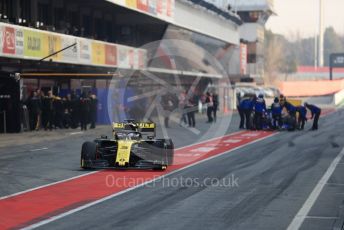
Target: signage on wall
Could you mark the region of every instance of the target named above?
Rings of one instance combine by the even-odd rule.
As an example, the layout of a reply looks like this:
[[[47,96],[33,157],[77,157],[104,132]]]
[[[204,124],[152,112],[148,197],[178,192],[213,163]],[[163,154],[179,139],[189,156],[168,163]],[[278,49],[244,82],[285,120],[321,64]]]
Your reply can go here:
[[[243,76],[244,75],[247,73],[247,45],[242,43],[240,45],[240,72]]]
[[[144,13],[151,15],[158,18],[169,22],[173,22],[174,21],[175,1],[176,0],[106,0],[108,1],[118,5]]]
[[[60,53],[48,59],[55,62],[100,66],[141,69],[147,67],[145,62],[147,53],[146,50],[115,44],[83,38],[34,29],[4,23],[0,23],[0,56],[3,56],[16,58],[38,60],[53,53],[71,45],[72,44],[77,43],[77,45]]]

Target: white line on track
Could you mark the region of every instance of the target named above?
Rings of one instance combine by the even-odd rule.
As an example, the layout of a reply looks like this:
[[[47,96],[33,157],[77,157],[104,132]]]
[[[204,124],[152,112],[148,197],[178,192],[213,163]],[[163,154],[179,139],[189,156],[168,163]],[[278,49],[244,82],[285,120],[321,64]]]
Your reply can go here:
[[[68,133],[71,135],[76,135],[85,133],[81,131],[79,132],[74,132]]]
[[[144,186],[151,183],[166,177],[174,174],[183,170],[190,168],[194,166],[205,162],[216,158],[234,151],[240,149],[258,142],[272,137],[280,133],[275,133],[271,135],[261,138],[258,139],[251,142],[235,148],[231,150],[208,158],[194,163],[179,169],[158,177],[146,182],[119,192],[103,198],[87,204],[79,207],[58,215],[51,217],[47,219],[26,227],[21,229],[25,230],[29,230],[37,228],[47,224],[70,215],[88,208],[113,198],[128,192]],[[226,135],[229,136],[234,134],[229,134],[231,135]],[[215,139],[217,138],[212,138]]]
[[[340,186],[344,186],[344,183],[326,183],[327,185]]]
[[[325,219],[332,220],[339,219],[339,217],[332,217],[318,216],[306,216],[307,219],[323,219],[327,220]]]
[[[340,162],[344,155],[344,147],[342,150],[332,162],[331,164],[323,176],[318,182],[316,186],[311,193],[308,198],[305,202],[292,221],[288,227],[287,230],[299,230],[302,225],[309,212],[313,206],[320,194],[324,187],[336,168],[339,162]]]
[[[34,152],[38,151],[47,150],[48,148],[47,147],[43,147],[43,148],[34,149],[30,150],[30,152]]]

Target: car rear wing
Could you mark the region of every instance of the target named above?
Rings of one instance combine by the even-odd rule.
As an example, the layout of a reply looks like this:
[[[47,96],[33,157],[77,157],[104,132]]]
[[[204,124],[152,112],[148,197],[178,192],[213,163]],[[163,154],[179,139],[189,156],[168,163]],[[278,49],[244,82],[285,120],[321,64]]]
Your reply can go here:
[[[114,122],[112,125],[113,130],[113,134],[115,134],[117,132],[137,132],[141,133],[142,137],[145,139],[151,139],[155,138],[156,134],[156,124],[153,122],[141,122],[127,121],[125,122]]]

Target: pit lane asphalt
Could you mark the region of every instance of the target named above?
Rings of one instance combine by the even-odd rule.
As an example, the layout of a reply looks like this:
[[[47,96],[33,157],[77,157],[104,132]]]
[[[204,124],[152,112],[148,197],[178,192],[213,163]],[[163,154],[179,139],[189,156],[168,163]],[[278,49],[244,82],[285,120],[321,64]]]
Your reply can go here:
[[[321,119],[321,129],[317,132],[284,132],[265,140],[232,152],[170,176],[170,178],[197,178],[201,180],[205,178],[229,178],[233,175],[238,178],[238,187],[211,187],[163,186],[163,182],[155,184],[151,187],[145,187],[134,190],[117,197],[51,223],[41,227],[44,229],[173,229],[286,229],[313,189],[333,160],[344,147],[344,127],[343,115],[342,111]],[[340,164],[330,179],[331,184],[326,185],[319,198],[311,210],[301,229],[332,229],[339,214],[339,207],[344,199],[343,177],[344,165]]]
[[[343,110],[321,119],[320,130],[316,132],[284,132],[260,142],[242,148],[169,176],[170,181],[174,178],[197,178],[201,181],[206,178],[233,178],[238,178],[238,187],[204,186],[166,186],[158,182],[149,187],[145,186],[121,195],[112,199],[45,225],[40,229],[156,229],[160,228],[167,229],[286,229],[333,160],[344,147],[344,131]],[[340,207],[344,200],[344,181],[343,177],[344,161],[342,160],[312,208],[301,229],[331,229],[340,219]],[[55,158],[53,152],[49,154],[43,150],[39,155],[48,154],[51,161],[50,167],[58,167],[57,172],[61,174],[57,177],[54,169],[38,166],[37,173],[43,169],[45,174],[52,170],[51,174],[39,176],[38,181],[48,178],[52,180],[64,177],[63,171],[69,171],[69,175],[81,173],[77,171],[79,155],[72,157],[77,163],[60,159],[63,155],[68,156],[72,155],[69,151],[81,148],[77,140],[72,139],[68,148],[65,143],[55,143],[56,147],[63,147],[67,148],[63,153],[54,149],[62,155]],[[35,170],[33,164],[24,170]],[[10,171],[9,177],[19,177]],[[23,158],[23,166],[28,159]],[[5,175],[1,171],[1,181]],[[9,163],[15,164],[12,158]],[[20,179],[23,184],[25,179]]]
[[[0,147],[0,185],[0,197],[20,192],[29,189],[88,173],[90,171],[81,170],[79,166],[81,145],[85,141],[91,141],[103,134],[111,137],[111,126],[101,126],[95,130],[91,130],[75,135],[67,135],[68,133],[81,131],[78,129],[72,130],[42,131],[38,132],[36,138],[29,134],[29,138],[34,138],[33,143],[29,140],[20,140],[28,137],[28,134],[18,135],[12,135],[17,138],[16,145],[11,144],[4,147]],[[215,137],[238,131],[238,116],[235,114],[231,117],[232,121],[230,126],[219,127],[222,121],[229,121],[230,117],[219,117],[218,121],[214,126],[206,123],[205,115],[198,115],[196,118],[196,127],[200,134],[195,134],[175,123],[171,122],[171,127],[168,131],[168,133],[174,141],[176,148],[192,144]],[[159,127],[157,130],[157,138],[162,138],[162,131]],[[40,140],[46,132],[48,137],[41,141]],[[65,135],[58,133],[54,136],[54,132],[66,132]],[[224,129],[218,133],[220,127]]]

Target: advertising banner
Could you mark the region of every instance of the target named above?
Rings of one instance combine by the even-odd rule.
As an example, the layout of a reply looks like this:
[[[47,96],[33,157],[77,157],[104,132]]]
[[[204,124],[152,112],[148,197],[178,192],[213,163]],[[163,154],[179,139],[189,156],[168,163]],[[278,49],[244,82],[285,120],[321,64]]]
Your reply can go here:
[[[4,23],[0,23],[0,56],[25,59],[39,60],[49,55],[59,51],[76,43],[76,45],[57,54],[45,60],[57,62],[79,64],[97,66],[104,66],[124,68],[145,68],[146,51],[142,49],[137,49],[132,47],[98,41],[61,34],[12,25]]]
[[[121,6],[126,7],[130,9],[136,10],[141,12],[151,14],[149,15],[155,16],[161,19],[166,21],[171,22],[174,20],[175,0],[106,0],[108,1]]]
[[[67,49],[60,54],[62,54],[62,58],[61,61],[65,62],[74,63],[78,63],[78,51],[77,46],[74,46],[74,47]],[[62,49],[72,45],[73,44],[77,41],[76,38],[75,38],[68,36],[62,36],[61,42],[62,44]]]
[[[43,37],[43,49],[46,51],[45,56],[51,55],[52,54],[62,49],[61,44],[61,37],[53,34],[44,34]],[[59,53],[49,58],[48,60],[59,61],[61,60],[63,54]]]
[[[136,9],[137,7],[137,0],[126,0],[126,5],[127,7]]]
[[[174,18],[174,12],[175,0],[167,0],[166,9],[166,14],[167,18]]]
[[[157,15],[157,0],[148,0],[148,12],[153,15]]]
[[[107,65],[116,66],[117,64],[117,50],[115,45],[107,45],[109,44],[105,45],[105,64]]]
[[[96,42],[92,42],[92,64],[95,65],[105,65],[105,45],[102,43]]]
[[[15,54],[18,56],[23,56],[24,54],[24,34],[23,29],[19,28],[14,29],[16,30],[16,45],[15,50],[16,48]]]
[[[43,34],[33,30],[25,29],[24,32],[24,56],[29,57],[33,57],[40,58],[44,57],[45,54],[43,50],[42,44],[43,42],[42,35]]]
[[[157,15],[160,16],[163,14],[163,1],[165,0],[157,0],[156,9]]]
[[[126,1],[128,0],[113,0],[116,1],[117,4],[124,6],[126,6]],[[110,1],[111,1],[112,0],[110,0]]]
[[[142,11],[147,12],[149,12],[148,7],[148,0],[137,0],[137,8]]]
[[[247,73],[247,45],[242,43],[240,45],[240,73],[244,75],[245,74]]]
[[[129,55],[128,48],[122,46],[118,46],[117,49],[117,53],[118,67],[123,68],[130,68],[129,59]]]
[[[92,49],[91,45],[91,41],[87,39],[80,39],[78,40],[79,54],[80,62],[86,64],[91,64]]]
[[[3,27],[3,46],[2,45],[3,50],[2,50],[4,54],[15,54],[16,44],[16,37],[15,32],[16,32],[14,28],[8,27]]]
[[[22,29],[8,26],[0,26],[0,53],[7,56],[7,55],[12,56],[23,56],[24,50],[24,34]]]

